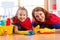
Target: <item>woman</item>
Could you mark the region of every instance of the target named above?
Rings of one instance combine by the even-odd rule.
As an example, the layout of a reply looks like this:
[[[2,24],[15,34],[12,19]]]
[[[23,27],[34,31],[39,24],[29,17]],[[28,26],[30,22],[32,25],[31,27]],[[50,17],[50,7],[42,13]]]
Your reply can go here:
[[[37,8],[33,9],[32,13],[33,19],[34,19],[32,23],[34,25],[32,26],[40,25],[42,29],[43,28],[47,27],[50,28],[60,28],[60,18],[54,14],[50,13],[46,10],[41,7],[35,7]]]

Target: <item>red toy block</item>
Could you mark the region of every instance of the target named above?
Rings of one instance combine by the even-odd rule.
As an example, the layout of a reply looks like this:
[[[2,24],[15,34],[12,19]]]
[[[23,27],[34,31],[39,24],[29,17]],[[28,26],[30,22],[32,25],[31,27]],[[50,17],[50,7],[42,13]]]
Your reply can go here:
[[[7,18],[6,22],[6,26],[10,26],[10,18]]]

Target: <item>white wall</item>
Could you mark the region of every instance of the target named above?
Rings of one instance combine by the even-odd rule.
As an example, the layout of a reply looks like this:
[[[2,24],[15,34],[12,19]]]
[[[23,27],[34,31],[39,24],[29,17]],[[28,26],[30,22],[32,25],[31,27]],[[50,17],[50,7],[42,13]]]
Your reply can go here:
[[[25,7],[28,11],[28,15],[32,21],[32,11],[34,8],[39,6],[44,8],[44,0],[20,0],[21,4],[20,2],[20,5]]]
[[[59,18],[60,16],[60,0],[48,0],[48,7],[50,12],[57,15]],[[54,9],[52,7],[55,2],[56,4],[56,10],[52,10]]]
[[[9,13],[13,15],[15,15],[16,12],[18,8],[18,0],[0,0],[0,15],[8,15]],[[14,3],[13,8],[12,9],[12,13],[10,13],[11,10],[8,8],[5,9],[4,6],[3,4],[2,6],[3,2],[10,3],[8,2]],[[9,5],[8,3],[7,5]],[[11,5],[10,4],[10,6],[11,6]],[[5,10],[6,10],[6,11],[5,12]]]
[[[32,14],[31,14],[33,9],[38,6],[45,8],[44,7],[44,0],[20,0],[20,5],[25,7],[28,11],[28,15],[31,19],[32,21]],[[12,16],[14,16],[18,8],[18,0],[0,0],[0,15],[4,15],[10,13],[10,8],[8,12],[8,9],[6,9],[6,14],[4,8],[2,6],[2,2],[13,2],[14,3],[14,7],[12,9],[12,14],[11,12]]]

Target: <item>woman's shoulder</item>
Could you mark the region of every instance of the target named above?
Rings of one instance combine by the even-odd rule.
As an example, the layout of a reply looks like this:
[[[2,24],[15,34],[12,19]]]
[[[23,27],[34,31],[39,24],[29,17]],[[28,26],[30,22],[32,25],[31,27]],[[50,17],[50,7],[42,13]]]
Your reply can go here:
[[[50,13],[50,19],[59,19],[60,21],[60,17],[59,17],[55,14]]]
[[[60,23],[60,19],[57,15],[50,13],[50,17],[47,21],[48,24],[53,24]]]
[[[50,16],[54,17],[58,17],[59,18],[56,14],[50,13]]]
[[[55,14],[51,13],[49,13],[51,17],[52,16],[57,16]]]

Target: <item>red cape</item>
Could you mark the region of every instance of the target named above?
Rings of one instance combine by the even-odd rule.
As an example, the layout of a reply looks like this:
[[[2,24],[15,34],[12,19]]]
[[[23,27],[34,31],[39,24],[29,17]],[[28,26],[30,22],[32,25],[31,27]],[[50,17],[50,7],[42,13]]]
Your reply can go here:
[[[54,14],[50,13],[50,18],[47,20],[46,20],[45,24],[60,24],[60,18]],[[34,20],[33,18],[33,22],[40,24],[43,24],[40,22],[36,22],[35,18]]]
[[[31,20],[30,22],[30,18],[26,17],[28,18],[23,22],[19,22],[20,25],[24,28],[28,30],[33,30]],[[20,21],[16,18],[15,17],[13,24],[19,23],[17,22]]]
[[[50,17],[46,22],[46,24],[60,24],[60,18],[54,14],[51,14],[50,12]]]

